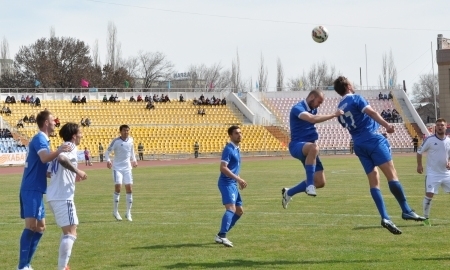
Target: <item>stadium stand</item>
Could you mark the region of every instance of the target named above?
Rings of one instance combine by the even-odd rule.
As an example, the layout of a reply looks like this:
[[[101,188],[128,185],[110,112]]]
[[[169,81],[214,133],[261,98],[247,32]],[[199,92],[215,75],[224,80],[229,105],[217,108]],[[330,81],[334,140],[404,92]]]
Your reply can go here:
[[[349,148],[350,140],[350,136],[346,130],[345,131],[338,122],[336,117],[332,120],[322,123],[316,125],[320,136],[318,143],[322,149],[334,149],[343,150]],[[265,105],[270,108],[280,121],[285,129],[289,132],[289,114],[292,106],[303,99],[289,97],[283,98],[265,98]],[[392,148],[411,148],[412,137],[404,123],[391,123],[395,126],[396,132],[387,136]],[[395,108],[393,100],[380,100],[376,97],[366,97],[370,105],[378,112],[389,109],[392,111]],[[329,98],[326,98],[319,109],[319,114],[330,114],[336,111],[340,98],[336,97]],[[384,133],[384,128],[380,128],[379,132]]]
[[[131,126],[131,135],[135,141],[136,152],[138,143],[143,143],[145,155],[149,155],[193,153],[193,146],[196,140],[200,145],[200,153],[219,153],[228,140],[226,130],[230,124],[240,124],[244,137],[241,147],[243,152],[286,151],[286,145],[277,140],[267,129],[259,125],[242,125],[242,120],[226,105],[205,105],[199,106],[193,105],[192,99],[182,103],[175,100],[165,103],[155,103],[156,108],[151,110],[146,109],[146,104],[124,101],[114,103],[104,102],[100,100],[90,100],[82,104],[75,104],[68,100],[41,100],[41,107],[35,107],[28,104],[10,104],[12,115],[3,117],[12,126],[16,126],[17,122],[25,116],[35,115],[43,109],[47,109],[60,119],[62,125],[69,121],[78,123],[87,117],[91,120],[91,126],[83,129],[83,139],[79,149],[87,147],[95,158],[98,154],[98,142],[105,146],[112,140],[119,135],[118,128],[123,123]],[[24,128],[17,128],[18,132],[27,138],[31,138],[36,132],[36,123],[24,123]],[[51,139],[51,146],[54,150],[62,141],[56,137]],[[198,115],[198,108],[205,109],[205,115]]]

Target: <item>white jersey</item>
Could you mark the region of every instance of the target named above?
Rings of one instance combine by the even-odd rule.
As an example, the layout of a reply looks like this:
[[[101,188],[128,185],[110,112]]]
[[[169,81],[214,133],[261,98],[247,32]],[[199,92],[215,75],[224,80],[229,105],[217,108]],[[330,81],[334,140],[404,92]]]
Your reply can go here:
[[[76,174],[65,168],[59,163],[57,157],[49,164],[48,170],[51,174],[51,178],[50,183],[47,189],[47,201],[64,200],[73,200],[74,196],[75,188],[75,184]],[[74,167],[78,167],[77,156],[77,148],[74,143],[68,142],[63,143],[71,146],[71,147],[69,152],[63,152],[59,154],[68,158]]]
[[[450,138],[446,137],[442,140],[434,135],[433,135],[426,138],[421,146],[416,153],[421,154],[427,152],[426,173],[430,176],[450,176],[450,171],[446,167],[450,154]]]
[[[107,150],[105,154],[106,161],[110,161],[109,154],[114,151],[113,170],[132,170],[131,161],[136,161],[136,158],[134,150],[133,140],[130,136],[124,141],[120,136],[112,141]]]

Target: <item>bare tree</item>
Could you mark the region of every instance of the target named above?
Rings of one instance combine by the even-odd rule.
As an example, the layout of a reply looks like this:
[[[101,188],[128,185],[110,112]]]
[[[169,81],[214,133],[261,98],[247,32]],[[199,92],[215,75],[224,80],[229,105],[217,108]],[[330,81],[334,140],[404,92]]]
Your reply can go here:
[[[50,38],[54,38],[55,36],[55,30],[54,26],[51,26],[50,29]]]
[[[189,87],[192,89],[206,89],[206,91],[221,91],[226,89],[230,87],[231,81],[231,72],[228,70],[223,71],[223,67],[220,63],[216,63],[209,67],[204,64],[198,65],[192,65],[188,68],[190,76],[190,83]]]
[[[433,74],[424,74],[419,76],[419,81],[413,85],[412,89],[413,93],[413,101],[416,103],[425,103],[434,104],[434,91],[436,91],[436,99],[439,104],[439,89],[438,78],[436,74],[433,78]]]
[[[149,52],[143,53],[145,52],[139,52],[138,59],[139,63],[139,67],[137,71],[138,77],[143,78],[143,88],[151,88],[153,84],[157,81],[165,79],[169,77],[172,71],[173,65],[170,61],[166,59],[166,57],[163,53],[159,52],[153,53]]]
[[[278,58],[277,61],[277,91],[283,91],[284,85],[284,72],[282,64],[280,58]]]
[[[238,92],[240,91],[242,87],[241,78],[240,63],[238,49],[236,52],[236,59],[232,61],[231,79],[231,83],[232,91],[234,92]]]
[[[289,79],[288,83],[288,87],[291,91],[308,90],[327,87],[332,85],[335,78],[338,76],[339,72],[336,72],[336,68],[334,66],[330,66],[324,61],[312,65],[310,69],[306,75],[304,71],[302,75],[295,78]]]
[[[115,25],[111,20],[109,23],[108,21],[107,34],[107,64],[109,64],[114,69],[116,66],[116,59],[117,39],[117,29]]]
[[[115,70],[123,66],[122,52],[121,48],[121,44],[122,43],[118,42],[116,48],[115,64],[114,70]]]
[[[123,67],[127,70],[128,74],[132,77],[138,77],[139,62],[139,58],[137,57],[130,57],[126,60],[124,60],[123,65]]]
[[[101,66],[101,64],[99,56],[98,39],[96,39],[94,43],[94,45],[92,51],[92,58],[94,67]]]
[[[381,75],[379,75],[379,87],[382,89],[392,89],[396,87],[397,83],[397,72],[394,61],[393,55],[391,50],[389,54],[389,59],[387,53],[383,53],[382,58],[382,68]]]
[[[264,58],[262,53],[261,52],[260,60],[260,64],[258,77],[258,81],[259,91],[262,92],[266,92],[268,89],[268,85],[267,80],[268,72],[267,68],[264,64]]]
[[[0,43],[0,59],[9,59],[9,44],[6,38],[7,37],[3,37],[2,41]]]

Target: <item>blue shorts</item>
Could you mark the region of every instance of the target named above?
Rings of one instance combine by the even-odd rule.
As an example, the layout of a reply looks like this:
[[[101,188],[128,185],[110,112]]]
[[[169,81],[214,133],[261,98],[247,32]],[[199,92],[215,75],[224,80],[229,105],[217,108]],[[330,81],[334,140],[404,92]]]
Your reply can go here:
[[[219,190],[222,196],[222,201],[223,205],[228,204],[233,204],[237,206],[242,206],[243,204],[237,185],[233,184],[231,185],[218,185]]]
[[[42,220],[45,216],[45,210],[43,197],[43,193],[38,191],[20,190],[20,214],[22,219],[29,218],[34,218],[38,220]]]
[[[367,175],[368,174],[373,171],[375,167],[383,164],[392,160],[389,142],[384,136],[380,134],[376,134],[371,138],[363,142],[359,143],[355,142],[354,147],[354,152],[358,157]]]
[[[290,142],[289,145],[289,150],[291,154],[294,158],[299,159],[302,163],[304,167],[305,165],[306,156],[304,155],[302,150],[305,144],[309,142]],[[324,169],[321,161],[318,155],[316,158],[316,167],[315,171],[323,171]]]

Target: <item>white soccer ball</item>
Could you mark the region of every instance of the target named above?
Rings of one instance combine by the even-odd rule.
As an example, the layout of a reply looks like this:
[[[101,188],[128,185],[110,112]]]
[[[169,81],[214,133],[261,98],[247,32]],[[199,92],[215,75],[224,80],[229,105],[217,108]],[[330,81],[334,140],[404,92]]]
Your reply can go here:
[[[328,30],[323,26],[316,26],[312,31],[312,37],[314,41],[318,43],[322,43],[326,41],[328,37]]]

